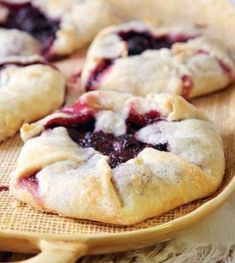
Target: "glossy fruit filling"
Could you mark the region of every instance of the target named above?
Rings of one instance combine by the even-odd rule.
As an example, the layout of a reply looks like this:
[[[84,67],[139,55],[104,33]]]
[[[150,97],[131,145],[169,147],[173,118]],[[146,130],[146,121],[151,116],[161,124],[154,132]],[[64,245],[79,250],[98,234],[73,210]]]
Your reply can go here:
[[[38,180],[36,176],[36,173],[26,178],[22,178],[20,181],[21,188],[22,187],[28,189],[33,195],[37,197],[39,193],[38,194],[38,189],[39,185],[38,184]]]
[[[9,191],[9,187],[4,185],[0,185],[0,192],[2,192]]]
[[[98,86],[101,80],[105,75],[111,67],[114,61],[110,59],[102,59],[92,71],[90,74],[89,78],[86,84],[86,87],[85,87],[87,91],[91,91],[97,89]]]
[[[42,11],[35,7],[29,2],[24,3],[20,3],[0,2],[0,8],[2,6],[8,9],[8,14],[5,20],[0,22],[0,27],[11,29],[16,29],[27,32],[38,40],[41,44],[41,50],[42,54],[46,55],[53,43],[55,39],[56,33],[59,28],[60,24],[59,20],[53,20],[47,17]]]
[[[220,59],[218,59],[218,62],[224,74],[228,76],[228,77],[232,79],[234,75],[232,68]]]
[[[151,33],[147,31],[140,32],[133,30],[129,30],[131,31],[123,31],[118,33],[119,37],[124,41],[125,41],[128,49],[128,56],[138,55],[149,49],[171,48],[172,45],[177,42],[186,42],[193,37],[181,34],[175,35],[170,35],[170,34],[155,36],[151,34]]]
[[[126,121],[127,130],[125,134],[118,136],[110,133],[106,133],[102,131],[94,131],[95,125],[95,120],[92,114],[91,115],[92,110],[83,110],[83,115],[78,109],[76,114],[71,114],[71,119],[67,118],[58,118],[50,121],[46,126],[46,128],[52,128],[60,126],[64,126],[67,130],[70,137],[75,142],[80,146],[86,148],[91,147],[105,155],[109,157],[109,164],[113,169],[118,165],[127,161],[137,156],[143,149],[147,147],[151,147],[161,151],[168,151],[168,146],[167,142],[162,144],[153,145],[141,142],[137,140],[135,136],[135,132],[148,124],[150,124],[160,120],[160,114],[156,111],[152,111],[143,115],[140,115],[133,111],[130,112],[129,116]]]

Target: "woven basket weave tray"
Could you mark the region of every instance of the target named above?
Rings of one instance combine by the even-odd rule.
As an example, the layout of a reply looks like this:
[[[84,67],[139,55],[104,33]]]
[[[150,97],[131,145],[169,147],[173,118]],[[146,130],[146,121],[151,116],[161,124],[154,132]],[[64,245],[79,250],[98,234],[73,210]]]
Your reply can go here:
[[[150,229],[159,228],[162,233],[158,238],[163,239],[169,237],[170,234],[183,228],[197,220],[190,219],[184,222],[185,225],[175,229],[171,232],[169,226],[173,227],[175,221],[183,219],[189,215],[196,215],[203,206],[214,207],[221,202],[224,201],[223,192],[232,192],[231,185],[234,187],[235,161],[235,113],[234,109],[235,101],[235,89],[231,86],[224,90],[208,96],[194,100],[193,103],[200,108],[204,110],[207,114],[215,123],[220,130],[223,139],[226,161],[226,171],[222,186],[215,194],[207,198],[184,205],[165,214],[157,218],[154,218],[133,226],[121,227],[84,220],[76,220],[68,218],[59,217],[56,215],[43,213],[30,208],[25,205],[16,206],[16,203],[10,195],[8,191],[0,191],[0,248],[10,250],[32,252],[32,246],[23,249],[16,246],[9,248],[5,238],[1,238],[1,232],[6,238],[8,235],[19,237],[26,236],[43,238],[43,236],[50,237],[55,237],[56,240],[66,240],[70,237],[73,238],[74,236],[89,239],[89,237],[112,236],[125,234],[140,233]],[[9,176],[16,166],[16,160],[22,145],[21,140],[18,135],[13,138],[6,141],[0,147],[0,185],[5,186],[9,185]],[[168,227],[168,231],[162,232],[162,226]],[[124,247],[117,247],[113,250],[122,250]],[[103,252],[104,250],[97,248],[95,252]],[[216,205],[212,204],[214,199],[218,199]],[[145,245],[145,241],[142,243],[134,246],[140,246]],[[202,215],[208,214],[211,209],[205,209],[208,211]],[[35,246],[34,251],[37,251],[37,246]],[[155,240],[159,236],[155,235]],[[131,246],[126,246],[126,248],[131,248]]]

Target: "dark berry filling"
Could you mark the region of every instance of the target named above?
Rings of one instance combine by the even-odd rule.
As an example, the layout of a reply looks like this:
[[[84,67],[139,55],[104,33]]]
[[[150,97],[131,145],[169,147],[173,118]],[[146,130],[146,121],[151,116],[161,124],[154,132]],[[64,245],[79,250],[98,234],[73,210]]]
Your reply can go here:
[[[39,9],[33,6],[30,2],[25,3],[21,3],[15,4],[16,3],[0,2],[0,7],[3,6],[8,9],[9,13],[5,21],[0,21],[0,26],[9,29],[16,29],[27,32],[37,39],[41,44],[41,50],[42,54],[47,55],[47,54],[55,39],[56,33],[60,25],[60,21],[50,19],[43,14]]]
[[[85,87],[87,91],[91,91],[97,89],[100,81],[105,74],[109,70],[113,63],[113,60],[109,59],[102,59],[92,71],[90,74],[89,78],[86,84],[86,87]]]
[[[74,124],[73,126],[67,127],[68,132],[73,141],[74,141],[79,145],[84,148],[91,147],[105,155],[109,157],[109,165],[113,168],[122,163],[127,161],[132,158],[136,157],[143,149],[147,147],[151,147],[163,151],[167,151],[167,143],[164,144],[152,145],[141,142],[136,139],[134,133],[127,133],[123,135],[117,136],[113,136],[115,135],[109,133],[105,133],[101,131],[95,132],[91,129],[91,125],[86,126],[86,129],[82,129]]]
[[[182,93],[181,95],[186,99],[190,98],[189,97],[194,84],[193,85],[193,81],[191,77],[187,75],[183,75],[181,78],[183,82],[183,86]]]
[[[136,125],[140,127],[144,127],[145,126],[153,123],[157,121],[161,120],[161,114],[157,111],[153,110],[148,112],[144,114],[141,114],[137,113],[137,112],[133,106],[131,110],[129,113],[127,121],[133,125]]]
[[[61,126],[65,126],[72,125],[75,123],[78,125],[84,124],[94,120],[94,115],[96,111],[95,109],[90,107],[83,102],[82,101],[78,101],[78,102],[71,106],[67,106],[63,108],[60,112],[65,113],[69,116],[67,117],[63,117],[53,118],[46,123],[45,128],[51,128]]]
[[[119,136],[109,133],[105,133],[101,131],[94,132],[95,122],[93,115],[91,110],[84,110],[82,107],[83,113],[78,110],[74,117],[72,114],[70,121],[65,118],[58,118],[51,121],[47,123],[46,128],[53,128],[59,126],[63,126],[67,128],[68,133],[72,140],[82,147],[86,148],[91,147],[105,155],[109,157],[109,164],[113,169],[118,165],[131,159],[137,156],[143,149],[147,147],[151,147],[161,151],[168,151],[168,143],[163,143],[155,145],[148,144],[137,140],[135,136],[135,132],[146,125],[155,122],[160,119],[158,111],[151,111],[143,115],[138,115],[131,111],[130,115],[126,122],[127,130],[125,134]]]
[[[4,185],[0,185],[0,192],[2,192],[9,191],[9,187]]]
[[[38,189],[39,191],[38,187],[39,188],[38,180],[36,176],[37,173],[34,174],[26,178],[21,179],[20,184],[23,188],[25,188],[31,192],[34,196],[38,196],[39,192]]]
[[[209,52],[202,49],[198,49],[196,52],[196,54],[198,54],[201,55],[199,54],[204,55],[209,55]]]
[[[233,72],[231,67],[222,61],[223,60],[218,59],[219,64],[221,68],[225,75],[226,75],[230,78],[232,79],[233,77]]]
[[[124,41],[126,42],[128,50],[128,54],[129,56],[138,55],[149,49],[171,48],[172,45],[177,42],[186,42],[193,37],[181,34],[175,35],[167,35],[155,36],[151,34],[151,33],[147,31],[139,32],[132,30],[129,31],[123,31],[118,33],[119,37]]]

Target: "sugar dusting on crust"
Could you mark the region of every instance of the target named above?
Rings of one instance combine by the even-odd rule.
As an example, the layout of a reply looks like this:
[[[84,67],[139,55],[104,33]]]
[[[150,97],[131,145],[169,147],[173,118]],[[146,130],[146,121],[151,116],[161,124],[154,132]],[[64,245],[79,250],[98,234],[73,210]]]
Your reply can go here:
[[[126,133],[126,126],[125,119],[120,114],[110,111],[101,111],[96,114],[95,132],[100,131],[102,131],[106,133],[111,133],[115,135],[116,136],[118,136]]]
[[[186,120],[175,122],[166,122],[162,121],[145,127],[137,132],[136,136],[139,140],[144,142],[153,144],[162,143],[168,141],[170,153],[171,152],[197,165],[209,174],[213,174],[213,169],[210,168],[214,166],[213,160],[220,157],[223,158],[223,152],[221,146],[221,140],[218,134],[214,132],[214,128],[212,124],[208,122],[200,120],[188,119],[190,120]],[[218,150],[215,152],[214,147]]]
[[[28,34],[24,32],[17,30],[14,29],[8,30],[0,28],[0,40],[1,38],[0,45],[0,58],[4,57],[9,60],[9,56],[26,56],[38,54],[40,53],[39,47],[39,43],[32,37]]]

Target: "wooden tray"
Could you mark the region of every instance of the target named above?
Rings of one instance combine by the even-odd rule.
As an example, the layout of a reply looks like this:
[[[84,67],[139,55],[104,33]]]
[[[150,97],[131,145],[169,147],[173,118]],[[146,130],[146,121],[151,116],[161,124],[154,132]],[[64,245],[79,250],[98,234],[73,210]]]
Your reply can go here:
[[[38,253],[41,249],[43,252],[36,257],[33,262],[45,262],[46,259],[53,258],[53,262],[74,262],[79,255],[94,253],[104,253],[132,249],[142,247],[157,241],[172,238],[177,232],[190,226],[202,218],[209,214],[216,208],[225,201],[235,188],[235,120],[235,113],[234,109],[235,101],[235,89],[231,86],[225,90],[209,96],[194,100],[194,104],[206,111],[209,116],[216,124],[221,132],[223,140],[227,166],[223,184],[217,193],[207,198],[184,205],[167,213],[160,217],[147,220],[142,223],[133,226],[123,227],[112,226],[107,224],[100,223],[83,220],[75,220],[61,217],[36,211],[24,205],[16,207],[14,199],[10,196],[8,191],[4,191],[0,192],[0,250],[30,253]],[[10,173],[15,169],[16,162],[22,143],[18,135],[7,141],[0,146],[0,185],[8,185]]]

